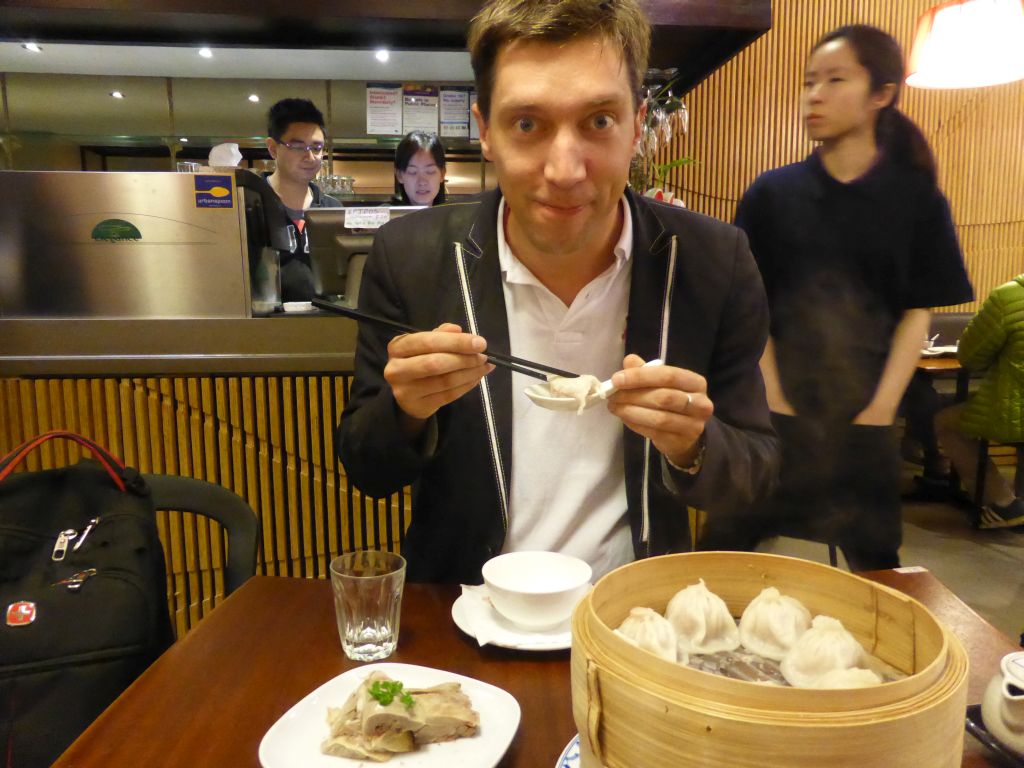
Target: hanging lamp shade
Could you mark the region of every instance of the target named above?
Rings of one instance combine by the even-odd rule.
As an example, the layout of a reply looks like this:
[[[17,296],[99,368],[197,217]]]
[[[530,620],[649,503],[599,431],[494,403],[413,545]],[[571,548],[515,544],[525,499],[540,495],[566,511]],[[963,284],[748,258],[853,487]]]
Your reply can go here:
[[[907,85],[924,88],[965,88],[989,86],[1024,79],[1024,0],[956,0],[932,7],[921,16],[911,54]]]

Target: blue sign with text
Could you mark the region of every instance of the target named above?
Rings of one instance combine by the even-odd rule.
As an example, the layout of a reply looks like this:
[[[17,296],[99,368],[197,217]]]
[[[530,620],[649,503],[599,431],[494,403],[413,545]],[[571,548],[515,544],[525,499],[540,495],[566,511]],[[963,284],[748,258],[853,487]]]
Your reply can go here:
[[[197,208],[233,208],[233,181],[230,175],[194,174],[195,203]]]

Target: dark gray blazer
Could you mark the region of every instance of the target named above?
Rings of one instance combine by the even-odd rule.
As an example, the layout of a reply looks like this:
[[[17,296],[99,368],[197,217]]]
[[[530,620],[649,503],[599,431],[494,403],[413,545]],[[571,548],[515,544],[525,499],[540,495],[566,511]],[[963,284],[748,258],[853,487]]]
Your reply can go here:
[[[689,550],[688,505],[715,515],[739,515],[770,492],[778,475],[778,445],[771,425],[758,363],[768,335],[768,311],[762,283],[743,234],[729,224],[627,193],[634,224],[633,260],[625,351],[704,374],[716,412],[706,426],[706,456],[701,471],[693,476],[670,468],[650,442],[624,427],[625,473],[629,515],[636,557]],[[404,548],[410,580],[479,583],[481,564],[501,550],[506,532],[512,444],[511,372],[501,367],[490,373],[478,388],[437,412],[426,445],[411,444],[400,431],[394,398],[382,375],[390,334],[361,325],[358,338],[354,384],[338,430],[337,449],[350,481],[369,496],[383,496],[413,484],[413,517]],[[497,212],[500,195],[496,190],[465,202],[428,209],[394,220],[379,230],[364,272],[359,298],[362,309],[426,330],[451,321],[486,338],[489,349],[509,353],[509,336],[497,250]]]

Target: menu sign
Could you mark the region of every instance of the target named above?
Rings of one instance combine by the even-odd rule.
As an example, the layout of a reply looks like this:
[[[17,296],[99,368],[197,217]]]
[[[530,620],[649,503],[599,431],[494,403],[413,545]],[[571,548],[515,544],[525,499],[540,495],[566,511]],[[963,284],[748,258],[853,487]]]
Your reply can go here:
[[[404,132],[408,133],[416,130],[431,133],[438,133],[438,106],[439,98],[437,86],[408,84],[403,87],[402,119]]]
[[[440,94],[440,137],[468,137],[470,120],[469,103],[469,90],[465,88],[442,87]]]
[[[401,135],[403,119],[402,106],[402,87],[397,84],[391,84],[369,83],[366,90],[366,134],[371,135]]]

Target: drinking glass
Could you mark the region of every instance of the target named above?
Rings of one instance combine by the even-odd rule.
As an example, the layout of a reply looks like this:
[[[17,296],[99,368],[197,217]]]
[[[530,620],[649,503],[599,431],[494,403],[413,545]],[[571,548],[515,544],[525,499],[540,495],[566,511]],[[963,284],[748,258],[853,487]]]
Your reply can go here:
[[[376,661],[390,656],[398,643],[401,602],[404,585],[406,562],[400,555],[384,551],[368,550],[343,554],[333,559],[330,568],[339,636],[344,653],[351,659],[358,661]]]

